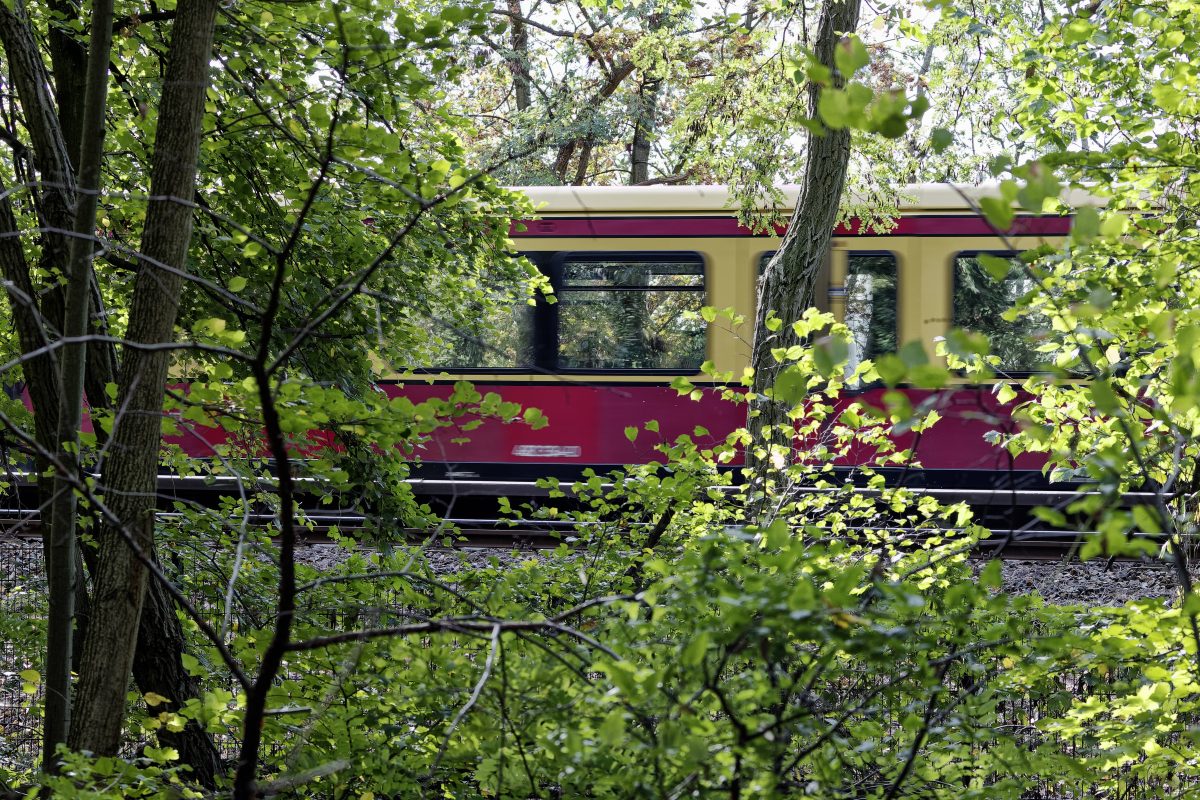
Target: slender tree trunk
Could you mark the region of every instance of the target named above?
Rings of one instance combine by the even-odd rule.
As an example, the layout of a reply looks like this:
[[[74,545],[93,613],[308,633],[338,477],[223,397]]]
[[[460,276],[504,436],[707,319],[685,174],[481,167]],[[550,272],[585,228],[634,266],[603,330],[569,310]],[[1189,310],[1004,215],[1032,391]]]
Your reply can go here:
[[[0,183],[0,269],[3,273],[14,326],[22,353],[32,353],[49,344],[37,302],[30,269],[20,237],[18,224],[6,187]],[[34,411],[35,437],[40,444],[49,448],[53,441],[57,428],[57,399],[60,393],[54,357],[42,355],[22,363],[22,370]]]
[[[70,682],[77,553],[75,549],[77,506],[73,483],[81,473],[78,448],[84,396],[84,381],[87,353],[86,343],[67,344],[60,353],[60,398],[57,436],[59,469],[55,474],[47,562],[49,604],[47,625],[46,700],[43,736],[43,766],[48,769],[54,768],[57,745],[65,743],[71,715]],[[92,256],[95,247],[94,234],[101,175],[112,24],[112,0],[93,0],[90,48],[82,116],[83,128],[92,132],[81,144],[72,239],[69,244],[68,286],[65,305],[63,335],[69,338],[83,338],[88,331]],[[74,474],[66,471],[69,464]]]
[[[630,184],[635,186],[649,182],[649,168],[651,149],[657,121],[658,95],[661,82],[655,78],[648,78],[643,82],[639,95],[638,107],[634,122],[634,131],[631,146],[631,163]]]
[[[826,130],[820,135],[808,134],[805,170],[792,218],[781,246],[767,266],[761,281],[751,363],[755,371],[752,392],[761,400],[751,403],[748,424],[754,440],[747,453],[747,465],[762,479],[771,465],[770,446],[790,451],[794,434],[786,405],[763,397],[775,383],[780,367],[771,354],[771,349],[799,343],[791,326],[813,302],[817,278],[829,254],[833,227],[836,221],[849,160],[851,137],[850,129]],[[820,13],[813,49],[817,60],[834,71],[836,86],[844,85],[844,78],[836,73],[834,53],[841,34],[854,31],[858,23],[860,0],[825,0]],[[820,87],[808,86],[810,114],[816,118]],[[777,333],[767,330],[765,323],[772,310],[785,322]]]
[[[80,21],[82,16],[80,5],[72,0],[51,0],[49,5],[58,18],[51,23],[47,32],[47,43],[51,61],[58,112],[63,138],[69,153],[76,154],[80,152],[85,126],[83,121],[86,89],[88,81],[88,50],[70,31],[70,23]]]
[[[125,347],[118,391],[121,414],[115,424],[104,472],[105,498],[133,541],[131,546],[117,529],[105,524],[100,530],[100,558],[94,583],[92,619],[85,642],[70,741],[72,748],[110,755],[118,751],[125,709],[125,692],[130,674],[148,573],[133,551],[135,546],[145,555],[153,552],[156,476],[161,435],[161,411],[168,366],[168,352]],[[148,209],[126,338],[135,343],[172,342],[182,283],[181,275],[156,269],[157,263],[183,270],[192,231],[194,194],[217,0],[183,0],[178,6],[159,111]]]
[[[509,61],[513,75],[516,109],[519,113],[528,110],[531,105],[531,83],[529,69],[529,56],[528,52],[529,40],[527,27],[522,21],[523,15],[520,0],[507,0],[507,9],[511,15],[510,26],[510,40],[513,54]]]
[[[38,50],[36,37],[25,18],[6,4],[0,4],[0,40],[3,44],[10,74],[18,95],[26,128],[29,134],[34,164],[41,179],[34,192],[43,229],[43,262],[50,268],[65,271],[69,251],[67,231],[71,230],[74,218],[75,186],[71,155],[62,134],[59,116],[51,92],[50,76]],[[43,310],[54,330],[61,330],[63,302],[59,291],[57,297]]]
[[[83,109],[87,52],[62,25],[52,27],[47,37],[54,66],[55,98],[50,95],[51,80],[37,47],[37,38],[24,17],[7,7],[0,7],[0,37],[18,95],[41,183],[34,191],[43,230],[43,264],[52,269],[65,269],[69,255],[69,237],[65,235],[74,225],[75,179],[72,156],[78,156],[83,138]],[[116,379],[116,352],[111,343],[89,347],[85,386],[93,405],[105,404],[104,387]],[[62,331],[64,304],[61,288],[53,286],[44,294],[41,309],[50,330]],[[92,321],[89,330],[94,333],[106,333],[107,327],[94,269],[91,274]],[[63,24],[78,18],[78,6],[59,0],[52,7],[64,15]],[[42,443],[50,448],[53,439]]]
[[[554,171],[559,182],[565,184],[571,158],[573,157],[576,147],[576,140],[572,140],[561,145],[556,156]]]
[[[577,164],[575,177],[573,181],[573,185],[580,186],[584,185],[592,159],[593,148],[594,146],[591,138],[582,140],[579,149],[579,158]]]

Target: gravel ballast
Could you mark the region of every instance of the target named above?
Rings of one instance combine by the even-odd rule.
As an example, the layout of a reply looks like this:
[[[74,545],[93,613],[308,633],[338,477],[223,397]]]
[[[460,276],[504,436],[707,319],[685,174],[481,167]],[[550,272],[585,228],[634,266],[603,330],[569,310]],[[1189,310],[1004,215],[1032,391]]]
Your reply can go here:
[[[1175,574],[1169,563],[1158,561],[1109,563],[1102,558],[1084,563],[1052,560],[1002,561],[1003,590],[1013,594],[1038,594],[1049,603],[1059,605],[1118,606],[1133,600],[1152,599],[1172,600],[1178,592]],[[6,589],[20,586],[27,592],[43,586],[41,544],[37,539],[0,537],[0,606]],[[515,566],[531,559],[551,557],[551,551],[490,549],[473,549],[458,551],[431,549],[425,555],[436,571],[443,574],[458,572],[466,564],[477,568],[494,564]],[[318,569],[331,568],[345,559],[347,550],[324,542],[298,546],[297,560]],[[975,561],[977,571],[987,562]]]

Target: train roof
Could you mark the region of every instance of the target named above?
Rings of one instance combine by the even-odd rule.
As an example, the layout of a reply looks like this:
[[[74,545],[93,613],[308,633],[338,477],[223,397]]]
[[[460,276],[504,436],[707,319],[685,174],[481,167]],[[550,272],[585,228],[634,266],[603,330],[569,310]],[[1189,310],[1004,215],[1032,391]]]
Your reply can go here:
[[[527,195],[541,214],[568,213],[576,214],[619,213],[729,212],[737,208],[728,187],[719,185],[689,185],[685,186],[591,186],[587,187],[567,186],[512,187]],[[941,183],[908,185],[900,192],[899,210],[910,213],[926,211],[972,212],[979,198],[999,195],[999,183],[970,186],[957,186]],[[761,204],[760,210],[791,210],[799,193],[799,185],[780,186],[784,201],[777,205]],[[1069,190],[1064,199],[1073,205],[1100,205],[1103,201],[1082,190]]]

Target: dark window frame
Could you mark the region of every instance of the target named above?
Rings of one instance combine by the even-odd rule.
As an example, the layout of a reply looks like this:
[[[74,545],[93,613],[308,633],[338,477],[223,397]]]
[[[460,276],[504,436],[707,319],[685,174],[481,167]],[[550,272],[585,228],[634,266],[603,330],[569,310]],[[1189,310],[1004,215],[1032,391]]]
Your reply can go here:
[[[560,305],[563,301],[563,267],[567,262],[592,261],[599,262],[628,261],[632,263],[651,263],[664,261],[691,262],[699,266],[699,285],[692,287],[565,287],[567,291],[679,291],[700,293],[706,303],[708,298],[708,261],[699,251],[681,250],[605,250],[601,251],[579,250],[529,251],[519,253],[549,278],[557,302],[551,304],[539,293],[531,310],[532,364],[516,367],[416,367],[411,369],[412,374],[435,375],[605,375],[690,376],[699,373],[699,365],[694,369],[616,368],[559,368],[560,318]],[[704,360],[710,356],[709,332],[704,330]]]
[[[708,300],[708,265],[704,256],[697,251],[685,250],[615,250],[595,251],[563,250],[552,254],[543,270],[548,274],[558,303],[554,304],[553,360],[547,362],[547,370],[556,374],[579,375],[615,375],[628,374],[662,376],[695,375],[709,355],[709,330],[704,330],[704,357],[694,369],[674,368],[592,368],[560,367],[559,360],[562,327],[558,306],[564,302],[563,291],[599,292],[606,291],[666,291],[698,293],[702,295],[702,304]],[[699,285],[692,287],[621,287],[605,286],[583,287],[564,287],[562,270],[567,262],[601,262],[620,261],[635,263],[653,263],[666,261],[691,262],[699,266]],[[535,324],[535,336],[540,336],[542,332]]]
[[[955,316],[955,302],[959,288],[959,281],[957,263],[960,258],[974,258],[981,254],[1018,261],[1023,251],[998,249],[968,249],[952,252],[950,259],[951,285],[950,307],[950,328],[964,328],[957,323]],[[994,368],[998,379],[1022,379],[1037,375],[1049,374],[1045,370],[1027,369],[1006,369],[1003,364]]]
[[[541,351],[544,347],[540,328],[542,324],[543,308],[555,308],[546,302],[544,297],[540,292],[535,295],[535,304],[529,311],[532,318],[529,326],[533,337],[532,348],[532,363],[515,367],[459,366],[422,366],[409,368],[408,373],[422,375],[525,375],[546,373],[548,370],[541,366]],[[525,258],[537,267],[541,272],[546,273],[546,264],[553,253],[533,251],[531,252],[518,252],[517,255]]]

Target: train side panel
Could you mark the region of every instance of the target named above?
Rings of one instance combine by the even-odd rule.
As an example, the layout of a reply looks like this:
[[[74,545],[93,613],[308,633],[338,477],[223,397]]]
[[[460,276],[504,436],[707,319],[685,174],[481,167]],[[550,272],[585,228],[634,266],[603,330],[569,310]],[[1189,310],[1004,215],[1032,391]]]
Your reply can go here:
[[[550,423],[539,431],[522,422],[487,421],[475,430],[446,429],[433,438],[421,451],[423,474],[489,478],[535,477],[542,474],[577,475],[586,467],[607,468],[659,458],[654,446],[687,434],[703,447],[717,443],[745,422],[746,405],[723,400],[715,389],[705,389],[697,401],[681,395],[669,385],[680,374],[702,387],[712,380],[698,371],[693,369],[464,370],[452,373],[393,376],[379,385],[388,396],[405,396],[416,402],[450,395],[456,380],[473,381],[480,392],[496,392],[508,401],[542,410]],[[757,235],[739,227],[729,213],[608,213],[598,217],[579,212],[557,215],[548,210],[543,219],[513,232],[519,249],[547,263],[564,254],[643,254],[687,254],[703,260],[703,305],[737,310],[746,320],[737,326],[722,318],[708,327],[703,354],[718,370],[739,376],[749,364],[757,283],[763,258],[779,247],[779,235]],[[919,341],[932,356],[935,342],[954,322],[955,260],[957,254],[1029,248],[1064,234],[1070,222],[1059,218],[1021,218],[1011,240],[992,235],[982,218],[960,211],[908,215],[887,235],[869,235],[853,226],[839,230],[834,238],[826,292],[816,301],[844,320],[847,310],[850,260],[864,253],[889,254],[895,264],[896,343]],[[1035,478],[1043,462],[1029,455],[1014,459],[984,438],[991,431],[1012,431],[1011,405],[1000,405],[992,386],[961,386],[938,391],[906,389],[914,405],[928,401],[945,419],[920,437],[909,433],[896,437],[900,447],[911,447],[922,470],[898,469],[900,475],[936,485],[1005,483],[1018,473],[1021,483]],[[841,401],[882,405],[882,389],[870,388]],[[211,454],[213,441],[178,442],[199,457]],[[860,452],[839,464],[848,469],[869,461],[872,454]],[[658,433],[644,430],[651,419],[658,423]]]

